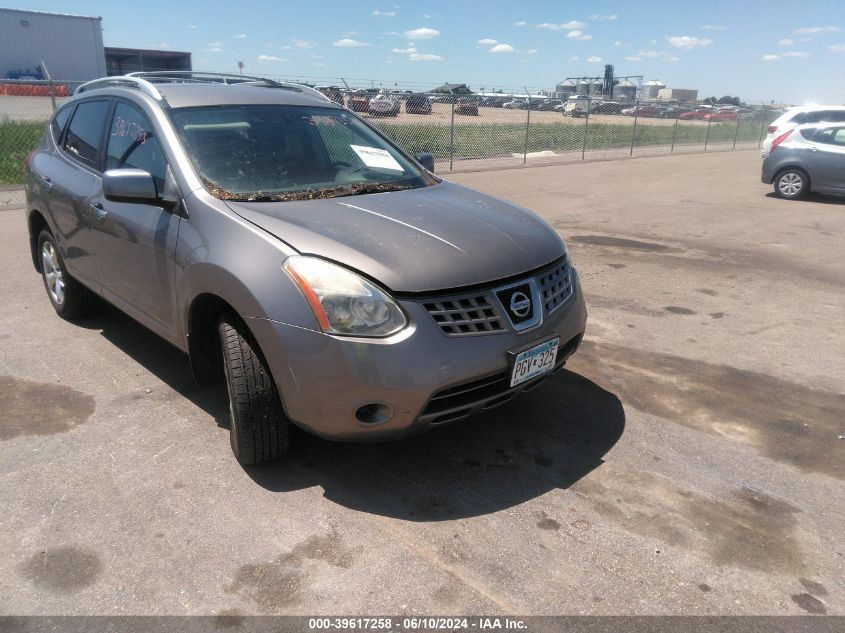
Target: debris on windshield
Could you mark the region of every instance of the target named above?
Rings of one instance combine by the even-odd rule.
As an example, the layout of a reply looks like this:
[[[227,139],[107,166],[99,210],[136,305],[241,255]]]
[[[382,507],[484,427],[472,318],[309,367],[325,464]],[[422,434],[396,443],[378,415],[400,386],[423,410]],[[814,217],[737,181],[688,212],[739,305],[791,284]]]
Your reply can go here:
[[[277,192],[231,192],[224,189],[206,177],[202,177],[203,185],[212,196],[222,200],[249,202],[281,202],[299,200],[321,199],[362,194],[377,193],[415,188],[413,184],[391,183],[353,183],[322,189],[309,189],[297,191]]]

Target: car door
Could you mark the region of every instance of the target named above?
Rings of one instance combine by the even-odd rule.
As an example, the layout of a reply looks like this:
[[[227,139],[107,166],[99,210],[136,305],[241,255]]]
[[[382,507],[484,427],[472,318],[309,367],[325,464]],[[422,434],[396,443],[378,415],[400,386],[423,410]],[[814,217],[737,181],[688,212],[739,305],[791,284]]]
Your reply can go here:
[[[92,99],[77,103],[64,135],[59,135],[56,149],[37,157],[34,169],[39,173],[55,237],[69,273],[90,288],[98,290],[98,283],[93,238],[91,231],[92,213],[90,206],[101,187],[99,164],[104,130],[111,103],[109,99]]]
[[[92,225],[99,277],[104,297],[141,322],[168,339],[175,340],[174,257],[180,218],[161,206],[105,200],[101,186],[95,203],[98,211]],[[152,174],[159,195],[163,192],[168,174],[168,162],[161,146],[156,128],[138,106],[123,100],[117,100],[107,130],[104,157],[105,169],[137,168]]]
[[[809,152],[810,156],[807,160],[813,190],[840,193],[845,190],[845,125],[841,126],[821,128],[815,132],[809,145]]]

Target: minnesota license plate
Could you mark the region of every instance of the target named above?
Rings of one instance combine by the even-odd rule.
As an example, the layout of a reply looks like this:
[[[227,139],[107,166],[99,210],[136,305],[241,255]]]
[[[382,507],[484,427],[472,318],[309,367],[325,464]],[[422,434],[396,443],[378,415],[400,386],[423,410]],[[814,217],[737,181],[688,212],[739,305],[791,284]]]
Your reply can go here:
[[[540,344],[520,353],[516,357],[509,386],[513,387],[549,371],[554,368],[560,339],[556,338]]]

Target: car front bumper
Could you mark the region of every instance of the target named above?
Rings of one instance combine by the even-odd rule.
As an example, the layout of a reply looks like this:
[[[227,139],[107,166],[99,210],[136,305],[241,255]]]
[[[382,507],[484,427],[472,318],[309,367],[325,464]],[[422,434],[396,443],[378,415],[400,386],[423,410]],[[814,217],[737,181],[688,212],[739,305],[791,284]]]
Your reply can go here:
[[[383,440],[417,433],[503,403],[517,393],[536,386],[544,375],[510,389],[511,354],[556,337],[560,338],[556,370],[576,350],[584,333],[587,315],[577,271],[572,267],[573,292],[567,301],[530,330],[450,338],[443,334],[419,302],[401,301],[411,323],[405,330],[387,339],[371,339],[338,337],[272,320],[251,318],[247,322],[265,356],[281,395],[286,414],[295,423],[319,436],[339,440]],[[370,404],[379,405],[391,415],[378,423],[362,423],[355,416],[359,408]]]

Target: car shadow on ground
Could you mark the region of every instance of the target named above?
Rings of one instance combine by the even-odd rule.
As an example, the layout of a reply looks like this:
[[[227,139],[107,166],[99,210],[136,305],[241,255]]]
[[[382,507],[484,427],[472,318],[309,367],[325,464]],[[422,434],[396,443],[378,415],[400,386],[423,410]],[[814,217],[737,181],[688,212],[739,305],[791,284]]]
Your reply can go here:
[[[487,413],[407,439],[381,443],[340,443],[323,440],[296,429],[292,434],[290,453],[284,460],[243,469],[256,484],[272,492],[283,492],[321,486],[327,499],[350,509],[413,521],[436,521],[483,515],[516,506],[555,489],[566,489],[597,467],[622,435],[626,417],[618,397],[585,377],[563,369],[533,391]],[[223,388],[200,389],[193,382],[185,355],[112,307],[107,307],[100,315],[81,322],[83,326],[100,330],[102,335],[176,391],[212,416],[220,426],[228,426],[228,406]]]
[[[845,204],[845,196],[839,196],[828,194],[821,194],[813,192],[809,192],[804,198],[790,201],[791,202],[802,203],[817,203],[839,205]],[[771,191],[764,195],[765,197],[775,199],[781,199],[777,194]]]

